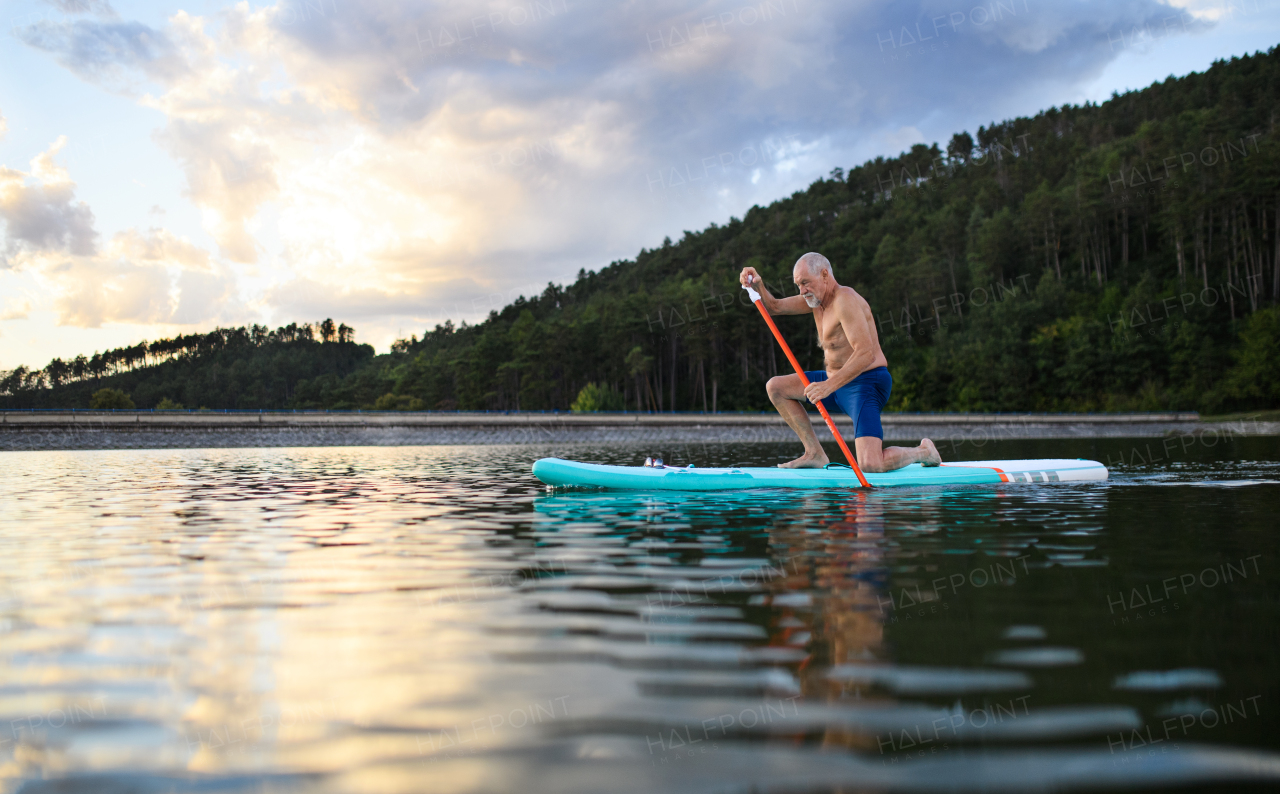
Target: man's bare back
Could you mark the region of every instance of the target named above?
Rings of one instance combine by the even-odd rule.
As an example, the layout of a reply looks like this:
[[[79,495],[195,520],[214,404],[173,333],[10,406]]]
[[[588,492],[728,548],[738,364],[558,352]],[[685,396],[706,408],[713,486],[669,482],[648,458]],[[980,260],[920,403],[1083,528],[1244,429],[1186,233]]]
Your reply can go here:
[[[741,283],[759,291],[766,309],[773,315],[813,313],[824,354],[825,372],[806,373],[811,382],[806,388],[798,375],[778,376],[769,381],[766,388],[773,403],[804,444],[805,454],[782,467],[823,467],[830,461],[818,441],[801,400],[824,401],[829,410],[843,410],[855,420],[855,451],[860,466],[867,472],[892,471],[915,462],[937,466],[941,460],[933,443],[925,438],[917,448],[883,447],[879,414],[889,396],[891,382],[869,303],[852,288],[837,284],[828,261],[818,253],[802,255],[793,269],[793,279],[801,294],[776,300],[766,289],[755,268],[745,267],[740,276]]]

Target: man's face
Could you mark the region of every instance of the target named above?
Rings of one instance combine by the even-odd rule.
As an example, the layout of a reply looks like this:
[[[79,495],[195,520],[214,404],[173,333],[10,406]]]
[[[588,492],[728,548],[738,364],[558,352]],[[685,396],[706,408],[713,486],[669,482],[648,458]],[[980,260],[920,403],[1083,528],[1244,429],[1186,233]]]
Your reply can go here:
[[[819,307],[825,288],[824,280],[825,270],[816,276],[805,264],[798,264],[793,271],[793,281],[800,291],[800,295],[811,309]]]

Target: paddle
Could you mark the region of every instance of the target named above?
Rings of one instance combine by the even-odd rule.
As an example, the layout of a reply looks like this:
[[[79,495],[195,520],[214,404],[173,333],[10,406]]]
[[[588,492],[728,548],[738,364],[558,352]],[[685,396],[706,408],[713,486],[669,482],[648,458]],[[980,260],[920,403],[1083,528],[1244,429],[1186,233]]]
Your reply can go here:
[[[744,284],[743,289],[747,290],[749,296],[758,309],[805,387],[810,386],[810,382],[764,305],[758,292]],[[849,449],[825,407],[822,403],[818,402],[816,406],[856,475],[862,487],[871,488],[870,484],[866,479],[855,458]]]

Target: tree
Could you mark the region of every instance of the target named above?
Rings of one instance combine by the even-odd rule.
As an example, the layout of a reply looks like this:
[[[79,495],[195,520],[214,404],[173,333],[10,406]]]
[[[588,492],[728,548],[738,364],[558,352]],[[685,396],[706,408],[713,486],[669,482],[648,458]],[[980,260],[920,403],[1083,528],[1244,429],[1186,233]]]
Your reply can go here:
[[[66,381],[71,374],[72,368],[60,359],[55,357],[45,369],[51,388],[56,388]]]
[[[629,352],[625,360],[628,373],[636,382],[636,390],[637,410],[642,412],[646,410],[655,411],[656,407],[649,377],[649,372],[653,362],[653,357],[645,355],[642,346],[636,345]]]
[[[92,409],[111,410],[118,409],[130,410],[135,408],[135,404],[128,394],[120,390],[112,388],[103,388],[93,393],[89,407]]]
[[[575,413],[590,413],[604,411],[615,411],[621,409],[621,397],[615,392],[610,391],[605,386],[592,382],[584,386],[571,406],[571,410]]]
[[[1249,319],[1241,336],[1242,345],[1236,356],[1236,364],[1230,372],[1228,378],[1229,393],[1239,407],[1249,406],[1270,408],[1280,406],[1280,318],[1280,308],[1274,307],[1254,313]]]
[[[973,139],[966,131],[954,134],[947,147],[947,155],[949,159],[967,164],[969,162],[975,147]]]
[[[422,399],[406,395],[398,395],[387,393],[378,399],[374,405],[375,410],[386,411],[422,411],[426,405]]]

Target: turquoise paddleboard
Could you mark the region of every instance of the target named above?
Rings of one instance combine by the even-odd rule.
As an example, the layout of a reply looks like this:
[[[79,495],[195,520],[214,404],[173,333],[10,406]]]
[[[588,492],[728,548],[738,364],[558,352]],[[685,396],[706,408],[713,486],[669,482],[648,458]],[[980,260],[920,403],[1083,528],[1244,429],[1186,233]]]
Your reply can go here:
[[[821,469],[782,469],[775,467],[736,467],[728,468],[615,466],[584,463],[554,458],[544,458],[534,463],[533,475],[550,486],[580,486],[632,490],[712,491],[763,488],[857,488],[861,484],[852,470],[844,467]],[[865,476],[873,487],[902,486],[1101,481],[1108,478],[1107,468],[1098,462],[1080,459],[1042,459],[1030,460],[952,462],[935,467],[926,467],[916,464],[888,473],[870,473]]]

